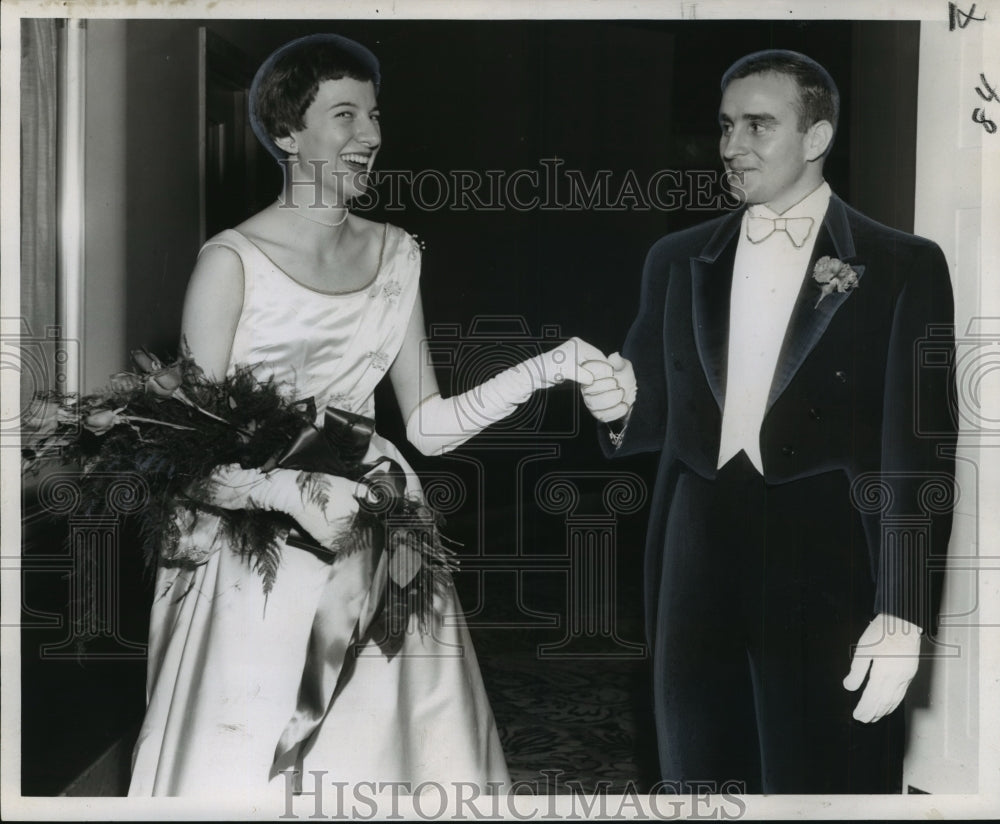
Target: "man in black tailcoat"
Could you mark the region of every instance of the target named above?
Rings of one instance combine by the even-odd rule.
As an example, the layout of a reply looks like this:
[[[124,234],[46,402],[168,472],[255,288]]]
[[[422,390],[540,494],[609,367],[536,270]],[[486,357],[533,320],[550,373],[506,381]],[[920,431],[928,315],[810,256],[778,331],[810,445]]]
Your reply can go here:
[[[903,748],[903,696],[918,666],[921,634],[933,631],[951,522],[954,428],[952,409],[953,299],[946,259],[934,243],[878,224],[842,202],[823,179],[823,163],[836,131],[840,97],[826,70],[802,54],[774,50],[746,56],[724,74],[719,115],[721,157],[744,208],[657,241],[646,259],[638,314],[623,349],[584,392],[587,406],[608,427],[601,436],[609,456],[659,450],[661,457],[648,530],[645,567],[647,631],[654,662],[654,698],[662,776],[678,789],[786,793],[900,792]]]

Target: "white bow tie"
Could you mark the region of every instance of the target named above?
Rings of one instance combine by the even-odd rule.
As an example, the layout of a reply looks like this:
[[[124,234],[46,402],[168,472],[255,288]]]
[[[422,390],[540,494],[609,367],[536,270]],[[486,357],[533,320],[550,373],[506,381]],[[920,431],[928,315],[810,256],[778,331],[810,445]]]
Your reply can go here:
[[[748,215],[747,226],[747,237],[753,243],[759,243],[769,237],[776,232],[782,231],[786,233],[796,248],[801,247],[808,238],[814,223],[813,219],[809,217],[785,218],[777,218],[759,217]]]

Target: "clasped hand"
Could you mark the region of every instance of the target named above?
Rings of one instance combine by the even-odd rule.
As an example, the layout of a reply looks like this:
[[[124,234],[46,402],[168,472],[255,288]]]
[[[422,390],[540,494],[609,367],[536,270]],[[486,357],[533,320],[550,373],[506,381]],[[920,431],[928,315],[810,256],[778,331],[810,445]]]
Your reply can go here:
[[[868,674],[868,682],[853,713],[854,719],[867,723],[873,723],[894,711],[904,698],[906,691],[918,668],[921,630],[916,625],[895,616],[880,613],[864,631],[857,644],[849,673],[842,683],[846,689],[856,692]]]
[[[569,358],[573,363],[570,368],[568,377],[580,384],[582,396],[587,409],[600,422],[609,423],[626,417],[630,412],[637,394],[637,383],[631,363],[616,352],[606,357],[599,349],[578,338],[574,338],[546,355],[558,359]]]
[[[616,352],[606,358],[598,352],[596,357],[583,361],[581,366],[594,376],[593,382],[582,386],[581,391],[585,406],[599,422],[608,423],[620,420],[629,414],[637,394],[637,383],[631,363]]]

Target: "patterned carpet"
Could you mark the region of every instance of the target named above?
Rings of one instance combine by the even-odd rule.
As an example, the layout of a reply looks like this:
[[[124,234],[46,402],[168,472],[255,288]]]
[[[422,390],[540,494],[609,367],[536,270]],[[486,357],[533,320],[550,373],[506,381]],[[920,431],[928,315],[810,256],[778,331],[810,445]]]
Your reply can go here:
[[[655,781],[655,749],[645,695],[648,673],[646,661],[603,663],[596,667],[593,660],[538,661],[531,658],[492,657],[480,647],[480,664],[494,710],[513,782],[523,782],[517,791],[550,794],[569,792],[624,792],[628,785],[641,792]]]
[[[493,576],[476,591],[486,591],[481,608],[468,615],[475,648],[500,733],[512,780],[523,783],[517,791],[540,793],[645,791],[659,778],[652,707],[650,663],[643,639],[641,570],[621,552],[614,552],[610,561],[616,571],[603,570],[613,586],[590,589],[587,606],[577,617],[576,633],[569,630],[575,619],[568,602],[571,574],[564,581],[552,572],[524,573],[519,577]],[[525,519],[532,524],[533,546],[558,547],[567,541],[565,533],[542,529],[539,520]],[[618,531],[619,548],[641,543],[644,520],[637,519]],[[502,518],[491,524],[491,539],[502,547],[505,536]],[[467,610],[476,599],[465,591],[465,575],[455,579]],[[502,626],[515,619],[531,626]],[[552,624],[532,617],[543,615],[553,618]],[[602,634],[597,616],[604,616],[606,623]],[[465,562],[462,568],[469,572],[472,564]]]

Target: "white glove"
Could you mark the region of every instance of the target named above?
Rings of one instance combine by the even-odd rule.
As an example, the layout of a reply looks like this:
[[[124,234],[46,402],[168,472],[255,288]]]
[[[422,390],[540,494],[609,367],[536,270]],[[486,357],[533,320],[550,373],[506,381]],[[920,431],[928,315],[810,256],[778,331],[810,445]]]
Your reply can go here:
[[[436,394],[422,401],[410,415],[406,424],[407,437],[424,455],[437,455],[453,450],[489,426],[508,417],[538,389],[546,388],[570,380],[585,385],[593,382],[593,375],[581,365],[584,361],[605,361],[601,351],[576,337],[566,342],[549,351],[519,363],[463,394],[445,399]]]
[[[857,691],[868,674],[868,682],[853,713],[854,719],[866,723],[873,723],[895,710],[902,700],[917,670],[919,662],[921,629],[908,621],[881,612],[863,632],[855,650],[850,671],[842,683],[848,691]]]
[[[619,420],[629,414],[635,401],[637,390],[637,383],[631,363],[617,352],[612,354],[605,360],[584,362],[583,366],[594,375],[594,382],[582,389],[584,403],[593,416],[600,422],[607,423]]]
[[[342,532],[350,527],[354,516],[359,508],[358,499],[367,496],[367,489],[364,485],[339,476],[286,469],[275,469],[265,473],[257,469],[244,469],[236,464],[219,466],[210,477],[211,484],[206,495],[198,496],[205,502],[224,509],[255,509],[281,512],[289,515],[322,546],[331,547]]]

